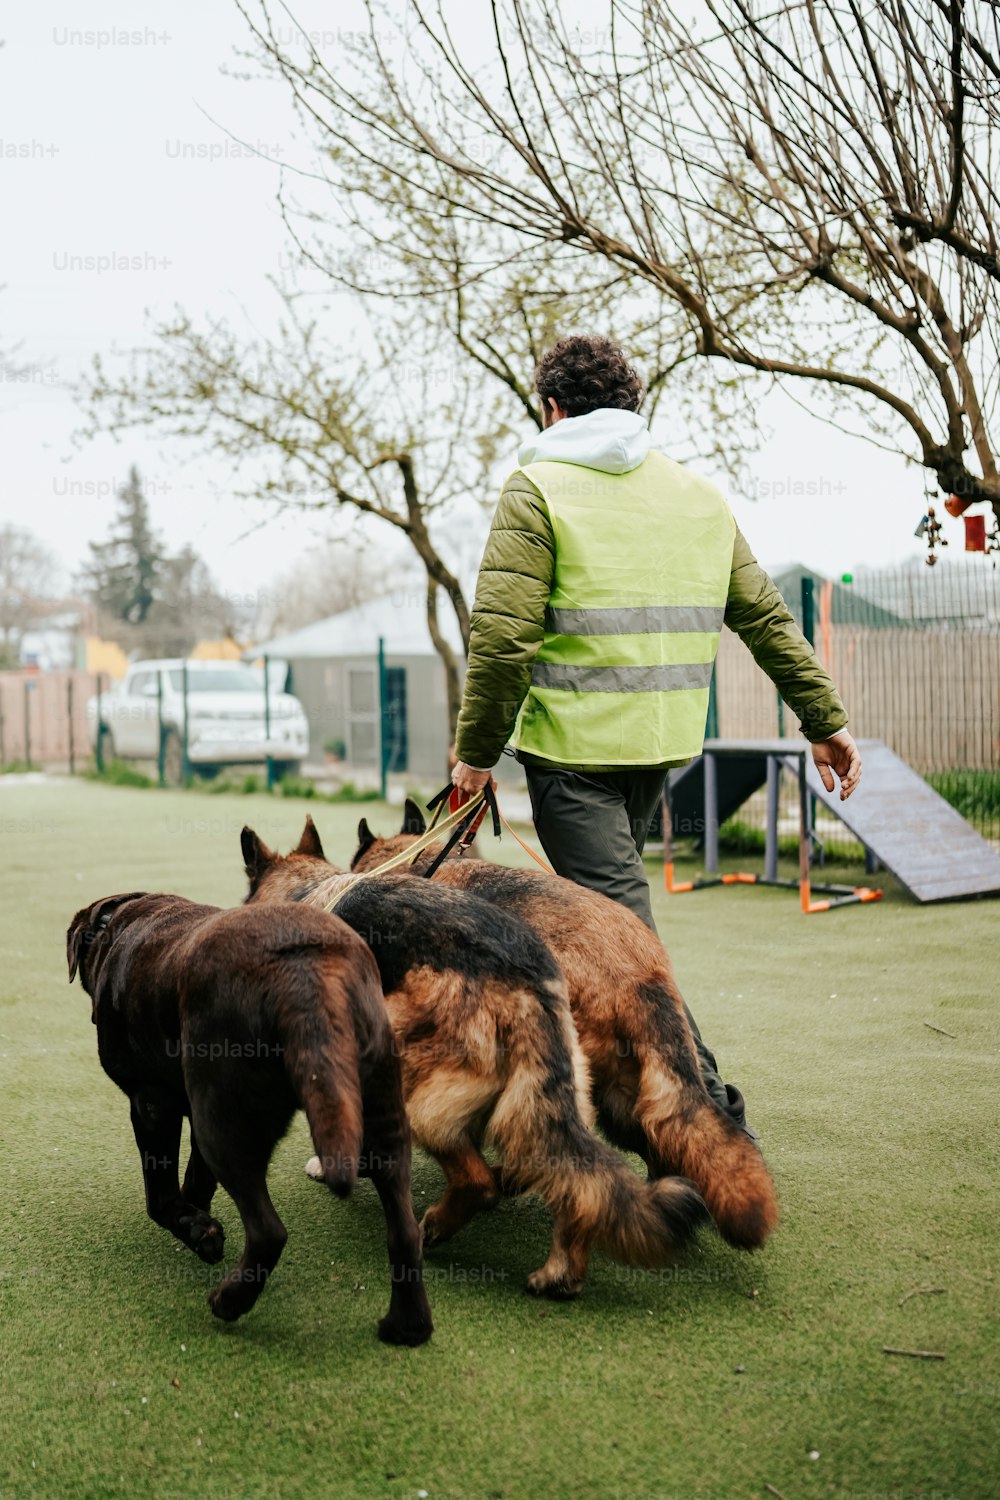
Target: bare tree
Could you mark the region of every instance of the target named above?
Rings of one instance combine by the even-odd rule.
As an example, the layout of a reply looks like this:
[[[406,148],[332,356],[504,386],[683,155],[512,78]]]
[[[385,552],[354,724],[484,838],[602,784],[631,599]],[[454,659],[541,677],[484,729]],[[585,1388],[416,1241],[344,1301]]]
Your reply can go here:
[[[343,542],[331,541],[310,554],[273,580],[265,592],[254,624],[256,639],[293,631],[329,616],[341,613],[387,592],[391,585],[389,567]]]
[[[282,322],[272,337],[243,341],[221,321],[199,330],[185,315],[155,329],[152,342],[112,375],[99,361],[85,397],[93,426],[118,433],[136,426],[155,426],[228,456],[247,481],[236,493],[284,510],[323,511],[332,508],[392,527],[416,553],[426,576],[428,626],[445,669],[449,707],[454,722],[460,702],[460,663],[437,620],[439,592],[451,603],[464,643],[469,642],[469,611],[458,576],[446,560],[446,544],[435,532],[455,500],[481,489],[483,458],[466,439],[474,393],[455,377],[453,358],[423,318],[401,325],[389,319],[370,329],[377,357],[364,357],[324,340],[316,318],[301,319],[295,295],[285,295]]]
[[[494,0],[490,66],[465,60],[462,7],[443,0],[397,0],[388,9],[366,0],[371,35],[346,66],[331,68],[305,35],[292,46],[273,24],[268,0],[248,0],[242,8],[261,53],[293,89],[299,107],[328,142],[326,178],[354,225],[395,261],[394,293],[454,299],[456,261],[463,295],[504,304],[513,274],[527,284],[618,291],[640,321],[635,298],[647,287],[665,349],[664,387],[687,389],[699,366],[725,372],[711,383],[729,401],[734,381],[752,402],[770,382],[819,399],[822,413],[905,455],[945,492],[1000,509],[997,457],[1000,180],[996,159],[1000,105],[998,8],[953,0],[808,0],[781,6],[757,0],[704,0],[705,29],[688,28],[659,0],[607,0],[604,24],[574,32],[571,9],[551,0]],[[451,236],[459,253],[437,264],[431,247]]]
[[[20,642],[24,633],[59,607],[53,596],[57,575],[56,561],[50,549],[28,529],[6,523],[0,529],[0,666],[18,666],[20,659]]]

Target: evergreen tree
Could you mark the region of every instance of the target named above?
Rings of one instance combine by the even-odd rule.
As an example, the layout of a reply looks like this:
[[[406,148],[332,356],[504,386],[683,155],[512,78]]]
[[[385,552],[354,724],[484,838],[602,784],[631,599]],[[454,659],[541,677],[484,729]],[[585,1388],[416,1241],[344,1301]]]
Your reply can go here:
[[[89,593],[101,612],[115,621],[131,625],[144,623],[157,597],[157,582],[164,560],[164,552],[153,530],[148,507],[138,470],[132,466],[126,483],[119,492],[117,514],[108,541],[90,544],[91,560],[83,569]]]

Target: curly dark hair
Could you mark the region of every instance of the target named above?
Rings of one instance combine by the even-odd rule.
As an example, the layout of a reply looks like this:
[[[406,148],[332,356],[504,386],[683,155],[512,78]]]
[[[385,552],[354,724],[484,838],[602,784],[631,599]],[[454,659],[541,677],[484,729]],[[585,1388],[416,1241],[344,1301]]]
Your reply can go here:
[[[542,356],[536,371],[535,388],[544,402],[551,397],[569,417],[581,416],[602,407],[637,411],[645,392],[642,380],[620,347],[611,338],[596,336],[569,336],[561,339]]]

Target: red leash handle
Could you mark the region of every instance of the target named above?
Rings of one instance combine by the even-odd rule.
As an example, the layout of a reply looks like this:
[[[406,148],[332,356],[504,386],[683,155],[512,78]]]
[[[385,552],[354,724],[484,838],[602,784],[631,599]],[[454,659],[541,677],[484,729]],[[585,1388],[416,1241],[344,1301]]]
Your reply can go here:
[[[491,784],[487,783],[484,789],[484,803],[471,824],[461,835],[461,844],[465,849],[470,845],[489,810],[492,814],[494,837],[501,838],[501,822],[495,792]],[[463,795],[450,782],[426,804],[428,812],[440,808],[447,796],[450,812],[457,812],[463,804]],[[431,825],[436,821],[437,813]]]

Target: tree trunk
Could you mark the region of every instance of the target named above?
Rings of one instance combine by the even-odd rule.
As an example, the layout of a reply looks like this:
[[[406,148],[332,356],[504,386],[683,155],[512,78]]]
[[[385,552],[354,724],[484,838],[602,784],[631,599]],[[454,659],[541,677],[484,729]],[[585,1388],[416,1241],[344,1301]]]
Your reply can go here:
[[[429,577],[426,602],[428,627],[435,649],[441,660],[445,674],[449,737],[449,752],[454,743],[462,694],[459,660],[440,628],[437,613],[438,584]]]

